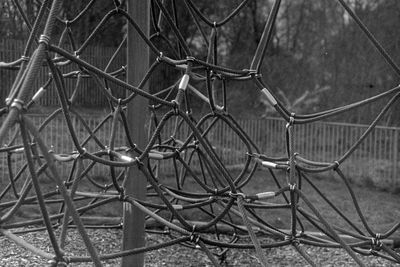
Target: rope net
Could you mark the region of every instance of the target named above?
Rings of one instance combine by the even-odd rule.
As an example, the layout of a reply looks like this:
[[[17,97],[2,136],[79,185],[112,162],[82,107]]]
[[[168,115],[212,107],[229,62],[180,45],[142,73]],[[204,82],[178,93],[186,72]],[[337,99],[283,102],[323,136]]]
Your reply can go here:
[[[223,27],[240,14],[250,1],[244,0],[225,17],[217,21],[211,20],[190,0],[167,7],[166,1],[151,0],[151,18],[153,33],[149,38],[126,11],[124,2],[114,1],[114,8],[108,12],[83,44],[75,43],[74,29],[92,8],[96,8],[96,1],[91,1],[71,19],[58,17],[62,1],[42,0],[38,16],[32,25],[27,21],[29,36],[22,57],[12,62],[1,62],[0,67],[15,70],[17,74],[12,88],[1,88],[9,91],[5,107],[0,110],[3,121],[0,130],[1,153],[6,157],[9,167],[18,155],[25,160],[18,170],[8,167],[7,184],[0,194],[0,232],[9,239],[47,259],[53,264],[93,261],[96,266],[102,266],[100,261],[159,249],[176,243],[202,250],[217,267],[229,248],[254,249],[261,264],[266,267],[265,248],[293,245],[310,265],[316,265],[301,245],[343,248],[358,265],[364,265],[360,255],[375,255],[400,264],[400,256],[387,242],[400,225],[396,223],[384,232],[378,233],[372,229],[360,208],[347,176],[341,170],[341,165],[374,129],[380,119],[398,99],[400,86],[365,100],[313,114],[301,115],[292,113],[274,96],[274,92],[260,75],[260,68],[271,39],[281,1],[275,0],[266,21],[262,36],[248,69],[237,69],[223,65],[218,49]],[[310,123],[334,116],[385,98],[386,103],[368,128],[345,154],[331,162],[319,162],[303,157],[300,151],[296,151],[294,133],[297,125]],[[110,203],[123,203],[139,208],[146,216],[147,225],[158,225],[159,232],[170,237],[170,242],[119,252],[99,253],[88,236],[86,223],[90,212]],[[230,84],[251,81],[250,90],[257,90],[267,97],[269,103],[286,122],[286,156],[278,157],[263,154],[226,108]],[[112,69],[114,59],[126,49],[126,35],[104,69],[83,59],[85,50],[98,33],[117,16],[123,16],[148,46],[153,58],[149,68],[138,84],[126,83],[126,65]],[[309,174],[333,171],[343,180],[364,229],[358,227],[326,196],[313,183]],[[106,95],[110,110],[96,126],[89,126],[76,108],[82,82],[91,78],[95,83],[97,92]],[[234,133],[242,145],[243,163],[239,171],[230,171],[224,158],[209,138],[219,124]],[[138,97],[149,101],[148,143],[140,148],[131,137],[132,126],[127,118],[127,106]],[[190,15],[207,50],[205,55],[195,54],[180,31],[177,9]],[[50,142],[43,137],[53,121],[62,117],[68,128],[62,138],[72,140],[75,149],[69,151],[60,151],[49,146]],[[56,90],[60,106],[41,123],[34,122],[28,114],[43,95],[49,94],[51,90]],[[314,188],[330,208],[348,225],[348,230],[329,223],[301,189],[306,185]],[[148,183],[146,200],[138,199],[124,191],[128,168],[135,168],[145,176]],[[12,230],[25,226],[25,231],[47,230],[53,251],[47,252],[33,246],[17,236]],[[161,65],[180,75],[172,84],[155,93],[144,89]],[[89,255],[68,255],[64,249],[68,231],[75,227],[83,239]],[[246,193],[246,187],[260,166],[277,186],[252,194]],[[399,68],[345,2],[339,2],[395,71],[400,74]],[[289,230],[280,229],[261,215],[264,211],[283,210],[290,213],[291,218]],[[20,209],[31,205],[38,205],[42,214],[39,219],[13,220]],[[100,166],[107,166],[106,182],[97,180],[89,173]],[[206,102],[209,110],[204,114],[195,114],[191,100]],[[33,87],[39,72],[46,69],[47,82]],[[173,166],[173,175],[167,179],[162,170],[163,163]],[[102,141],[98,134],[106,130],[110,137]],[[60,165],[70,173],[65,177],[60,175]],[[84,132],[76,132],[76,122],[84,126]],[[156,38],[164,43],[164,50],[155,45]],[[126,140],[116,139],[117,131],[122,132]],[[20,10],[22,18],[27,18],[16,0],[15,6]],[[174,125],[173,130],[166,132],[166,124]],[[307,231],[310,224],[319,233]],[[66,72],[64,66],[69,66],[74,70]],[[196,218],[190,218],[186,214],[196,214]],[[55,34],[55,27],[63,30]]]

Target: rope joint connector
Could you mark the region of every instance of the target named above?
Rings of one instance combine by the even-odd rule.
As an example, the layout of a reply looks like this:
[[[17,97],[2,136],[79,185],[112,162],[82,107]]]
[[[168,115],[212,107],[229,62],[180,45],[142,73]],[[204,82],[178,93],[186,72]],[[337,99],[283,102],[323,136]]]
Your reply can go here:
[[[135,157],[135,161],[139,169],[143,168],[144,164],[139,157]]]
[[[295,114],[293,113],[291,113],[288,123],[286,124],[286,128],[292,127],[294,125],[295,121]]]
[[[334,165],[333,170],[337,170],[339,168],[340,164],[339,162],[335,160],[334,162],[333,162],[335,166]]]
[[[172,105],[173,103],[173,109],[174,115],[179,115],[179,104],[174,98],[173,100],[171,100]]]
[[[245,199],[246,197],[246,195],[244,193],[238,192],[237,193],[229,192],[229,196],[233,198],[237,198],[242,197],[240,198]]]
[[[19,110],[20,111],[26,108],[24,106],[24,101],[21,100],[17,98],[15,98],[12,103],[11,106],[12,107],[13,107]]]
[[[374,251],[379,251],[382,247],[381,237],[380,234],[376,234],[374,238],[373,236],[371,239],[371,250]]]
[[[156,59],[157,62],[160,63],[161,63],[161,62],[163,58],[164,57],[163,52],[160,52],[157,58]]]
[[[290,192],[291,191],[295,191],[296,189],[296,183],[292,183],[294,184],[288,184]]]
[[[247,71],[248,73],[248,75],[253,76],[258,74],[258,71],[255,69],[243,69],[243,71]]]
[[[23,55],[21,57],[22,62],[23,61],[28,62],[30,59],[30,57]]]
[[[121,190],[119,194],[119,197],[118,197],[120,201],[125,202],[126,202],[126,201],[128,197],[125,193],[125,189],[122,187],[119,189]]]
[[[191,56],[187,56],[186,59],[187,62],[194,62],[195,61],[195,57]]]
[[[43,43],[47,46],[48,46],[50,41],[50,37],[46,35],[42,34],[39,39],[39,44],[42,43]]]
[[[196,227],[196,225],[193,225],[192,230],[192,232],[190,234],[190,242],[192,242],[196,244],[198,243],[200,239],[200,235],[199,235],[195,233]]]

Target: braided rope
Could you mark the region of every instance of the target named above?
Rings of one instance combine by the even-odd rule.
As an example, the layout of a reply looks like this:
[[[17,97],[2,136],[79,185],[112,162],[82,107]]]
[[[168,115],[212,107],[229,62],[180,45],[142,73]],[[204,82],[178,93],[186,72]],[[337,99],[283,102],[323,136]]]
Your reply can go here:
[[[22,57],[11,62],[0,62],[0,68],[18,70],[17,76],[8,93],[5,108],[1,110],[0,142],[6,144],[0,151],[7,158],[8,184],[0,194],[0,233],[21,246],[49,260],[54,264],[67,265],[73,262],[93,262],[95,266],[102,266],[101,261],[154,250],[177,244],[200,248],[215,266],[220,266],[215,256],[222,258],[227,248],[254,248],[262,265],[268,265],[264,249],[292,245],[309,264],[315,265],[311,257],[299,244],[338,248],[342,247],[357,264],[364,265],[357,255],[374,255],[400,263],[400,255],[384,243],[400,228],[400,221],[381,234],[376,233],[368,223],[348,180],[339,167],[358,148],[400,96],[400,86],[364,100],[333,109],[306,115],[291,113],[274,95],[274,90],[269,87],[260,75],[260,68],[271,40],[273,30],[280,7],[280,0],[274,2],[249,69],[237,69],[221,65],[218,53],[219,38],[224,26],[240,14],[250,1],[244,0],[219,21],[210,20],[191,0],[185,0],[181,8],[191,16],[207,47],[205,57],[196,57],[179,28],[178,8],[173,0],[172,11],[160,0],[151,0],[153,25],[156,33],[148,38],[118,0],[114,2],[114,8],[107,12],[86,40],[78,47],[71,30],[97,5],[92,0],[73,18],[62,21],[57,16],[63,0],[43,1],[32,26],[18,1],[14,1],[30,32]],[[140,209],[150,219],[167,229],[172,241],[114,253],[98,253],[88,236],[83,214],[113,202],[122,202]],[[294,130],[297,124],[307,124],[337,115],[386,98],[390,98],[367,129],[341,157],[332,162],[317,162],[303,157],[295,152]],[[286,139],[287,157],[278,158],[261,154],[261,150],[227,110],[227,82],[236,82],[251,79],[280,115],[288,122]],[[126,41],[125,37],[103,69],[83,59],[89,45],[97,35],[116,16],[123,16],[157,57],[138,85],[129,84],[121,78],[126,72],[126,66],[113,67],[113,62],[123,51]],[[314,185],[306,172],[325,172],[333,169],[344,182],[366,234]],[[96,126],[89,125],[75,108],[83,79],[93,79],[99,91],[107,98],[111,110]],[[137,147],[129,132],[129,122],[126,117],[126,107],[136,97],[144,98],[152,102],[152,119],[149,125],[149,140],[145,147]],[[215,140],[210,137],[222,127],[233,132],[242,145],[245,158],[239,174],[229,171],[225,158],[214,145]],[[352,229],[347,230],[331,225],[309,200],[300,187],[303,179]],[[61,115],[67,126],[66,130],[73,145],[73,152],[50,148],[42,136]],[[135,199],[125,193],[123,186],[127,167],[136,168],[144,174],[149,183],[146,201]],[[61,106],[37,126],[25,114],[45,95],[55,90]],[[157,93],[148,93],[142,89],[161,64],[181,74],[178,81]],[[243,193],[259,165],[268,169],[276,184],[276,190],[249,195]],[[24,232],[46,229],[53,252],[45,252],[31,245],[7,229],[30,226]],[[65,256],[64,250],[70,226],[76,226],[90,256]],[[291,228],[287,231],[277,228],[261,215],[261,210],[287,209],[291,216]],[[393,69],[399,74],[399,67],[344,1],[338,0]],[[12,222],[19,210],[37,202],[43,218]],[[160,169],[165,162],[172,163],[175,177],[175,185],[164,185]],[[199,118],[194,115],[189,94],[208,105],[208,113]],[[37,88],[31,89],[45,61],[50,71],[46,83]],[[110,173],[105,185],[91,175],[98,165],[104,165]],[[325,234],[326,239],[312,234],[305,234],[306,222]],[[281,186],[274,170],[287,170],[287,186]],[[188,220],[183,211],[193,211],[205,216],[204,221]],[[25,162],[16,173],[11,164],[18,155],[23,155]],[[59,40],[54,39],[53,33],[56,22],[65,26]],[[57,188],[46,191],[40,182],[47,177]],[[162,51],[155,45],[154,39],[161,39],[171,51]],[[68,177],[60,177],[57,163],[70,170]],[[127,96],[122,98],[113,93],[113,87],[125,90]],[[228,241],[220,240],[223,230],[234,233]],[[268,203],[264,200],[280,197],[284,200],[283,204]],[[275,236],[273,241],[256,235],[256,231]],[[72,93],[68,94],[66,79],[74,80]],[[164,27],[170,28],[174,36],[171,41],[163,31]],[[72,47],[71,52],[61,46],[69,37]],[[117,139],[119,129],[125,136],[127,144]],[[101,193],[86,190],[81,184],[86,183]],[[103,130],[110,134],[105,142],[99,135]],[[84,137],[76,130],[77,123],[84,127]],[[62,67],[74,65],[74,70],[66,73]],[[302,209],[300,199],[308,206],[312,213]],[[173,123],[174,131],[166,133],[167,125]],[[54,229],[59,225],[62,229],[58,238]],[[237,236],[249,237],[251,242],[244,241]],[[204,233],[213,230],[214,239]],[[204,85],[206,93],[202,93],[198,84]],[[196,185],[197,191],[192,191],[190,181]],[[59,208],[55,214],[51,209],[54,204]],[[221,254],[214,252],[216,248],[224,248]],[[45,20],[43,34],[38,31]],[[342,235],[350,236],[353,240],[348,242]],[[88,201],[83,206],[78,203],[83,200]],[[371,246],[367,254],[364,246]],[[218,89],[217,80],[223,85]],[[240,218],[244,225],[238,225]]]

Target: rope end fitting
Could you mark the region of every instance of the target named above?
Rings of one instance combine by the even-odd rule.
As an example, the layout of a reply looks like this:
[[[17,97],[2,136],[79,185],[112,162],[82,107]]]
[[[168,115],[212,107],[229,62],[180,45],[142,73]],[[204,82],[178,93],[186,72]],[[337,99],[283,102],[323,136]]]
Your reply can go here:
[[[182,77],[178,87],[179,90],[181,90],[185,91],[188,85],[190,78],[189,74],[184,74]]]
[[[271,106],[275,107],[277,104],[277,102],[273,95],[271,94],[267,88],[263,88],[261,91],[267,98],[267,100]]]

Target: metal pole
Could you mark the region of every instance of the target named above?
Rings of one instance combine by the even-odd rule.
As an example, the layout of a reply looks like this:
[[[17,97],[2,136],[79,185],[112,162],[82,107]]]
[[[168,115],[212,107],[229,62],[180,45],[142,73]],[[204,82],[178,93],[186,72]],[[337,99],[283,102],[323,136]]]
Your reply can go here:
[[[148,47],[140,37],[132,26],[128,24],[127,57],[127,81],[129,84],[138,85],[141,79],[145,74],[149,66],[149,51]],[[125,203],[123,209],[123,239],[122,246],[124,250],[145,246],[145,216],[141,211],[131,205]],[[136,97],[128,104],[127,111],[127,117],[132,139],[139,147],[144,148],[147,142],[146,137],[145,125],[148,101],[142,97]],[[125,190],[126,194],[142,200],[146,199],[146,179],[136,166],[129,168],[125,185]],[[149,36],[149,16],[150,10],[149,1],[145,0],[128,0],[128,13],[136,22],[142,30]],[[121,263],[121,267],[128,267],[135,266],[139,267],[144,266],[144,253],[130,256],[123,257]]]

